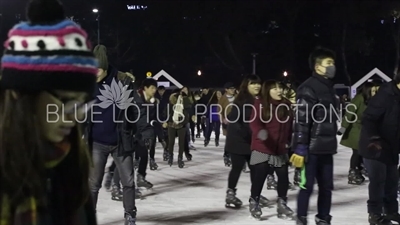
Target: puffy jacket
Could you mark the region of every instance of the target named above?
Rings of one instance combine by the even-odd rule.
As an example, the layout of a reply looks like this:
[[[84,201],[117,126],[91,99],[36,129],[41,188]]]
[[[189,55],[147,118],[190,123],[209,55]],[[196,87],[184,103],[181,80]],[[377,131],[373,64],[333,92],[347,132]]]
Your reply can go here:
[[[382,85],[376,95],[369,100],[367,107],[364,112],[362,120],[361,132],[359,142],[359,154],[365,158],[377,160],[387,164],[399,164],[400,142],[400,91],[394,82],[393,82]],[[381,143],[382,150],[379,151],[366,148],[374,139]]]
[[[297,91],[297,97],[296,114],[294,127],[293,142],[294,147],[298,144],[304,144],[309,146],[309,153],[314,154],[337,154],[337,130],[338,132],[337,119],[339,103],[336,99],[332,81],[316,74],[314,74],[302,84],[300,86]]]

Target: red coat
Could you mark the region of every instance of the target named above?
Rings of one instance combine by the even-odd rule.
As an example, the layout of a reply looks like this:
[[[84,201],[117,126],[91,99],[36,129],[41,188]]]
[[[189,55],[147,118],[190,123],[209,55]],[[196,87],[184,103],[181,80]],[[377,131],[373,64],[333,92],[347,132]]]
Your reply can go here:
[[[255,99],[254,108],[251,117],[252,121],[250,124],[250,126],[252,133],[251,149],[264,153],[275,155],[282,155],[288,153],[287,145],[290,144],[292,133],[293,117],[291,112],[290,115],[290,119],[284,118],[279,119],[275,113],[276,107],[280,104],[285,104],[290,108],[290,102],[284,100],[280,102],[277,101],[271,102],[272,106],[271,108],[272,118],[266,123],[261,120],[261,102],[259,99]],[[258,138],[258,132],[263,129],[267,130],[268,135],[267,139],[264,141]],[[287,107],[285,106],[279,106],[282,107]]]

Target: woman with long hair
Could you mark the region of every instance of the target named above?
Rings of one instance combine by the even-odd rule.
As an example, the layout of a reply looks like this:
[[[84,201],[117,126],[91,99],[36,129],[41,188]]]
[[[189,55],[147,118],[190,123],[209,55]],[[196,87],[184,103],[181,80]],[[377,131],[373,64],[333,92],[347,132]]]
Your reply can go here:
[[[249,165],[251,182],[254,182],[254,172],[253,168],[250,164],[251,150],[251,140],[252,136],[249,122],[251,119],[252,108],[255,100],[260,93],[261,85],[261,79],[255,75],[248,75],[242,82],[239,89],[239,93],[235,99],[231,111],[227,117],[227,123],[228,121],[225,149],[230,155],[232,164],[228,179],[228,186],[226,198],[226,207],[231,208],[240,208],[243,204],[241,200],[236,197],[236,187],[243,168],[247,162]],[[266,198],[260,195],[260,205],[265,206],[270,206],[270,201]]]
[[[278,178],[277,187],[278,200],[277,201],[277,212],[279,218],[288,217],[292,218],[294,213],[287,205],[287,195],[289,184],[289,180],[288,163],[289,165],[288,148],[290,143],[292,128],[293,114],[290,107],[291,103],[283,95],[282,85],[276,80],[267,81],[263,84],[260,98],[257,98],[254,103],[254,108],[252,113],[250,126],[252,133],[252,138],[251,147],[252,151],[250,163],[253,167],[254,173],[254,181],[252,182],[250,204],[250,212],[253,217],[260,218],[262,214],[260,203],[260,196],[266,179],[271,170],[276,172]]]
[[[1,61],[2,72],[0,99],[0,224],[49,224],[68,225],[72,224],[89,225],[97,225],[89,189],[89,177],[90,155],[82,136],[81,128],[78,123],[84,121],[87,117],[86,112],[89,104],[88,99],[96,87],[97,63],[91,52],[86,32],[73,22],[66,19],[62,5],[57,1],[34,0],[30,2],[27,12],[28,21],[18,24],[10,31],[5,46],[6,50]]]
[[[374,83],[368,82],[363,85],[361,92],[356,95],[351,101],[349,105],[345,109],[345,115],[342,121],[342,127],[339,132],[339,134],[344,133],[340,143],[342,145],[352,149],[352,155],[350,159],[350,168],[348,176],[348,183],[354,185],[361,185],[365,180],[364,176],[362,175],[362,171],[365,170],[362,165],[363,159],[358,153],[358,141],[360,137],[362,116],[367,106],[368,102],[376,93],[377,87]]]

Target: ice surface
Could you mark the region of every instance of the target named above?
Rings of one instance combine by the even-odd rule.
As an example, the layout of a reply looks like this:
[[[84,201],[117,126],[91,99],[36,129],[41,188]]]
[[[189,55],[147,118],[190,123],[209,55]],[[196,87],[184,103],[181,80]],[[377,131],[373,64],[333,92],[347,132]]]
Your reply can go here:
[[[147,179],[154,184],[153,192],[148,194],[143,200],[137,200],[136,204],[138,209],[137,225],[175,225],[194,224],[217,225],[250,225],[261,224],[278,225],[295,224],[295,222],[278,219],[276,215],[276,207],[271,209],[263,208],[262,221],[258,221],[249,216],[248,205],[248,200],[250,193],[250,182],[248,173],[242,173],[238,186],[238,197],[243,201],[244,205],[240,210],[225,209],[225,195],[229,170],[223,163],[223,147],[225,139],[221,138],[219,147],[215,147],[213,138],[208,147],[203,147],[203,137],[195,141],[196,151],[192,151],[193,161],[187,162],[184,169],[179,169],[176,163],[171,167],[162,161],[162,148],[158,146],[156,152],[156,161],[159,166],[158,171],[148,171]],[[335,157],[335,189],[333,193],[333,201],[331,214],[333,217],[332,224],[343,225],[363,225],[367,224],[366,202],[367,198],[367,185],[355,186],[347,184],[347,176],[351,149],[340,146],[338,153]],[[123,211],[122,202],[113,201],[110,194],[101,188],[97,210],[98,222],[102,225],[123,225]],[[318,189],[317,184],[310,202],[309,217],[310,224],[315,224],[313,220],[316,213],[316,205]],[[288,191],[288,206],[295,210],[296,206],[296,196],[298,191]],[[272,200],[276,200],[276,191],[264,189],[263,195]],[[291,170],[290,179],[293,180],[293,170]],[[177,146],[174,153],[177,157]]]

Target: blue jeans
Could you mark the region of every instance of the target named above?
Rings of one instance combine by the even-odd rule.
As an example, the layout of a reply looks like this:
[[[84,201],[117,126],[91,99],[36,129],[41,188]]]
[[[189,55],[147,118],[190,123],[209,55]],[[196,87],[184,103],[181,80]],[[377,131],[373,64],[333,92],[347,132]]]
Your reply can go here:
[[[313,191],[315,181],[316,179],[319,187],[318,194],[318,203],[317,201],[318,214],[317,216],[322,219],[328,217],[330,213],[332,200],[333,180],[333,155],[322,155],[308,154],[308,160],[304,167],[302,168],[301,175],[300,191],[298,195],[297,204],[297,214],[299,217],[303,217],[307,216],[308,212],[310,196],[311,196]]]

